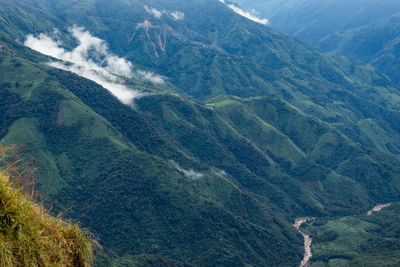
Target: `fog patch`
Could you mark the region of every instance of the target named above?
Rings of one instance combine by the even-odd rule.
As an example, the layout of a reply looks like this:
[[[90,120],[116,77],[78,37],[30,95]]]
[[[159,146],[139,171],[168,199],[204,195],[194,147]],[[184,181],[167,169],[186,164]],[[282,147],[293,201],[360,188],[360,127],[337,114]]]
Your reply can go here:
[[[170,15],[176,20],[183,20],[185,16],[183,12],[175,11],[173,12],[171,12]]]
[[[192,169],[187,170],[179,166],[180,165],[175,162],[176,161],[170,160],[170,164],[174,166],[176,169],[182,173],[188,178],[192,180],[197,180],[203,177],[204,175],[204,174],[197,172]]]
[[[225,2],[225,0],[219,0],[220,2],[224,4],[231,9],[236,13],[248,19],[258,23],[261,24],[266,25],[269,23],[268,19],[264,18],[262,19],[255,16],[248,12],[233,4],[228,4],[230,3]]]
[[[185,16],[183,12],[176,11],[172,11],[170,12],[165,10],[161,11],[153,7],[149,7],[148,5],[144,5],[144,8],[147,13],[153,16],[157,19],[162,19],[160,18],[164,15],[170,15],[173,19],[177,21],[179,20],[183,20]],[[144,27],[146,25],[141,25],[141,27]]]
[[[225,177],[228,177],[229,175],[226,171],[221,169],[221,170],[218,171],[219,174]]]
[[[28,35],[24,44],[28,47],[43,54],[62,60],[67,62],[48,62],[50,66],[72,72],[78,75],[91,80],[101,85],[112,93],[124,104],[130,104],[134,99],[144,94],[129,87],[124,84],[124,78],[136,78],[158,84],[164,84],[163,77],[153,73],[140,70],[133,70],[132,63],[109,52],[108,46],[105,41],[93,36],[81,27],[74,26],[68,29],[72,36],[77,40],[78,46],[69,52],[62,47],[62,43],[54,38],[42,33],[37,36],[32,35]]]
[[[163,13],[160,11],[154,8],[150,7],[146,5],[145,4],[144,8],[146,11],[148,13],[154,16],[155,18],[159,19],[162,17]]]
[[[148,20],[144,20],[143,22],[139,23],[137,23],[136,29],[149,29],[147,28],[152,27],[152,25],[150,21]]]
[[[260,12],[253,8],[252,10],[251,8],[251,13],[256,16],[260,15]]]
[[[154,84],[164,84],[165,82],[165,77],[161,76],[162,75],[155,74],[152,72],[140,70],[136,70],[135,74],[139,79],[143,80],[148,81]]]

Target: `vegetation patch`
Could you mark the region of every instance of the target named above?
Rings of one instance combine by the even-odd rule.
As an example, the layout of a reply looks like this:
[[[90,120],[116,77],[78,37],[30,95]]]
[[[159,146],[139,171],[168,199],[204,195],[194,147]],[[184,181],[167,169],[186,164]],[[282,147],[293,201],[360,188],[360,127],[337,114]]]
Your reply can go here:
[[[311,222],[307,223],[303,231],[312,236],[313,240],[312,246],[313,256],[311,266],[398,266],[400,263],[400,230],[399,232],[400,219],[399,215],[400,205],[397,203],[370,215],[365,214],[361,215],[327,219],[317,219]]]
[[[66,222],[59,218],[54,218],[50,216],[44,208],[40,205],[33,203],[32,198],[23,193],[23,187],[19,186],[20,181],[19,176],[16,176],[16,170],[12,167],[8,166],[0,170],[0,266],[83,266],[81,267],[91,266],[93,258],[91,241],[86,237],[86,233],[76,225]],[[0,156],[6,152],[6,149],[0,147]]]

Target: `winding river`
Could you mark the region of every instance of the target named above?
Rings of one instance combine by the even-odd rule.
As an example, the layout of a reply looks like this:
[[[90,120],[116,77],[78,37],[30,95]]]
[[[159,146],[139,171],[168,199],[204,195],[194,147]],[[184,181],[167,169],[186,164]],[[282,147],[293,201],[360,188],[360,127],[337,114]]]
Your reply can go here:
[[[293,225],[297,230],[297,231],[303,235],[304,239],[304,255],[303,259],[300,264],[300,267],[305,267],[309,265],[309,262],[312,256],[311,246],[312,242],[312,238],[311,237],[300,230],[301,225],[312,219],[313,218],[305,218],[296,220]]]
[[[382,210],[383,208],[388,207],[392,205],[393,204],[390,203],[386,204],[381,204],[374,207],[374,208],[367,212],[367,216],[369,216],[376,212],[378,212]]]
[[[303,235],[304,239],[304,255],[303,259],[300,264],[300,267],[304,267],[309,266],[311,257],[312,257],[312,253],[311,249],[312,239],[311,237],[300,230],[301,225],[313,219],[314,218],[304,218],[300,219],[297,219],[293,225],[299,233]],[[389,203],[387,204],[381,204],[374,207],[369,211],[367,213],[368,216],[372,215],[373,213],[381,211],[384,208],[388,207],[392,205],[393,204]]]

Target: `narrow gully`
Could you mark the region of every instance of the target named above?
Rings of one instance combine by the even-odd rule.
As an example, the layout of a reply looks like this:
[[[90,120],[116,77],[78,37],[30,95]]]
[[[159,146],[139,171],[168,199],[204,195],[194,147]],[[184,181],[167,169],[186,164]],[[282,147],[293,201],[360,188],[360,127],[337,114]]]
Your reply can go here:
[[[293,225],[296,229],[297,231],[303,235],[304,239],[304,255],[303,259],[300,264],[300,267],[305,267],[309,265],[310,260],[312,256],[311,246],[312,242],[312,238],[311,237],[300,230],[301,225],[312,219],[313,218],[305,218],[296,220]]]

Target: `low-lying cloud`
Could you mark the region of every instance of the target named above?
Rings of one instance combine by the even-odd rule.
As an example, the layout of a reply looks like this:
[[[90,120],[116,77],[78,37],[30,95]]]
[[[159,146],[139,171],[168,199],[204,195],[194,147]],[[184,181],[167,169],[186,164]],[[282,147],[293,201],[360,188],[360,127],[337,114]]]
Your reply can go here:
[[[142,21],[144,22],[138,23],[137,22],[136,29],[147,29],[151,27],[152,27],[152,25],[150,21],[146,19],[147,20]]]
[[[173,19],[177,21],[179,20],[183,20],[185,15],[184,14],[183,12],[175,11],[170,12],[165,10],[161,11],[153,7],[150,7],[146,5],[144,5],[144,8],[147,13],[153,16],[157,19],[159,19],[164,15],[170,15]],[[142,27],[144,26],[143,24]]]
[[[225,0],[218,0],[221,2],[231,9],[236,13],[244,17],[253,21],[261,24],[266,25],[269,23],[268,19],[264,18],[263,19],[259,18],[244,10],[235,5],[231,4],[225,2]]]
[[[163,77],[153,73],[139,70],[133,71],[132,63],[109,52],[106,42],[98,38],[93,36],[83,28],[74,26],[68,30],[77,41],[78,46],[72,50],[68,51],[61,47],[62,43],[47,35],[42,33],[37,36],[32,35],[28,35],[25,42],[26,46],[43,54],[68,62],[49,62],[50,66],[72,72],[78,75],[91,80],[101,85],[115,95],[119,100],[125,104],[131,104],[133,99],[142,96],[143,93],[125,86],[123,77],[128,78],[136,78],[158,84],[164,83]]]
[[[149,81],[150,82],[154,84],[164,84],[165,82],[163,77],[157,74],[155,74],[152,72],[140,70],[138,70],[135,72],[135,76],[141,80]]]
[[[184,14],[183,12],[175,11],[173,12],[171,12],[170,15],[176,20],[183,20],[185,15]]]
[[[229,176],[227,172],[224,170],[219,170],[218,173],[223,176],[228,177]]]
[[[179,166],[180,165],[175,162],[176,161],[170,160],[170,164],[173,165],[176,169],[182,173],[188,178],[192,180],[197,180],[203,177],[204,175],[201,173],[197,172],[192,169],[187,170]]]
[[[144,8],[146,11],[148,13],[154,16],[155,18],[159,19],[162,17],[163,13],[160,11],[152,7],[150,7],[146,5],[145,4]]]

